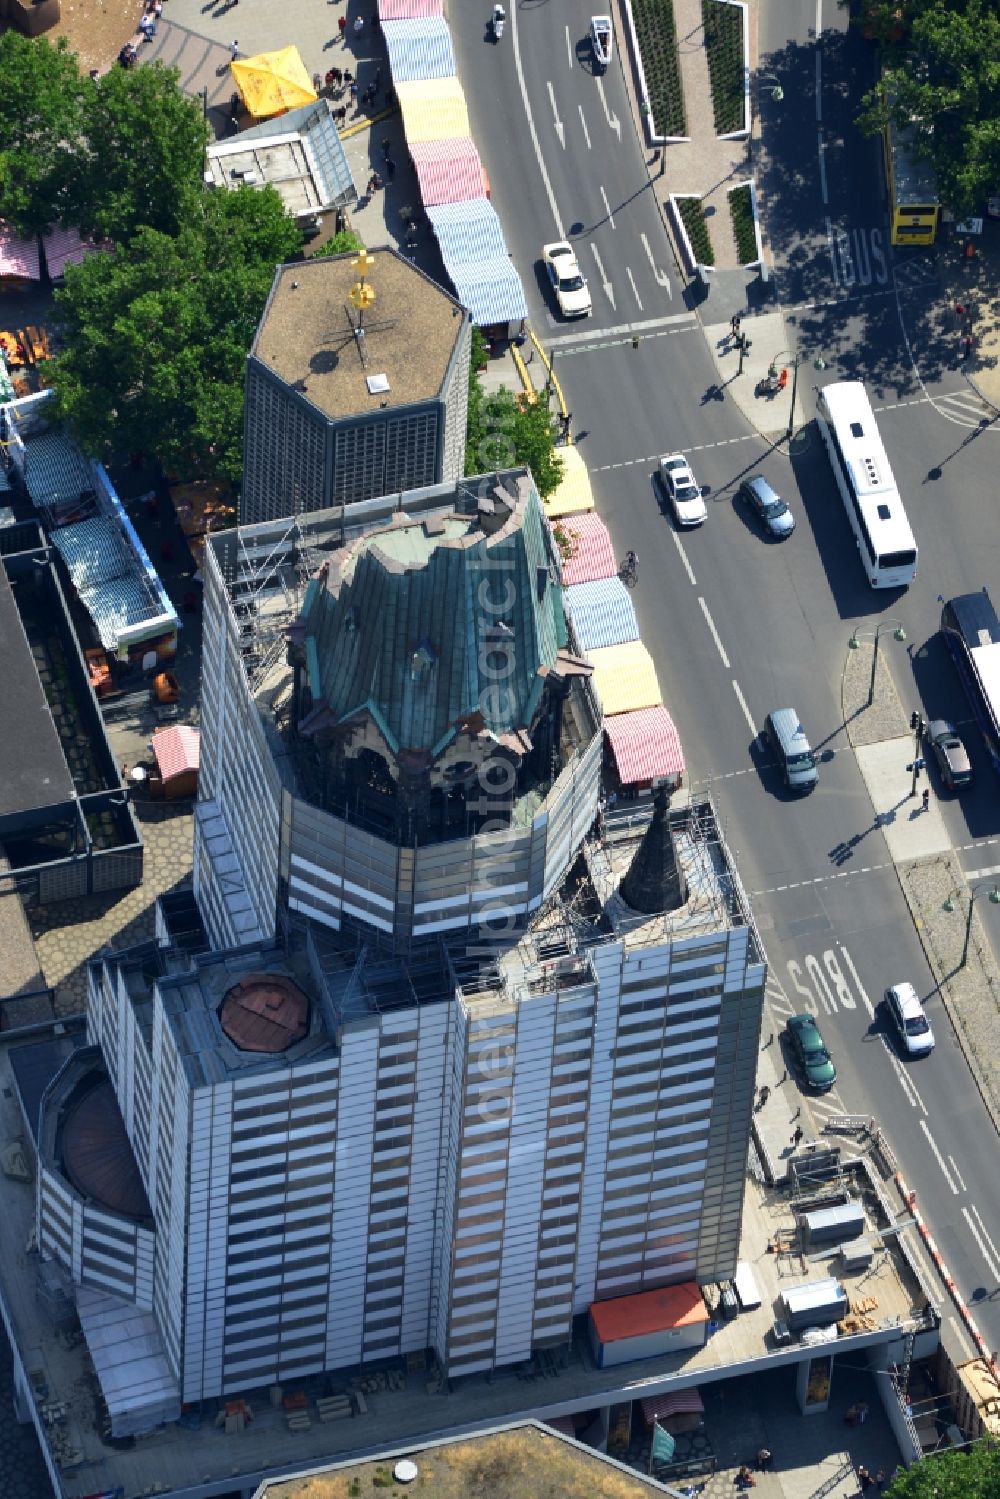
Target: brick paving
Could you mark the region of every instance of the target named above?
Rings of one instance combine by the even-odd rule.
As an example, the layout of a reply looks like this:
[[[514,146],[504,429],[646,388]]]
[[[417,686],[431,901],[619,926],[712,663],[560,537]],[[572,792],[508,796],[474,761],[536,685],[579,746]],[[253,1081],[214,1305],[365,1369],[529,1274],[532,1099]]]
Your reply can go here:
[[[38,959],[47,985],[56,991],[55,1009],[59,1015],[83,1013],[85,1007],[87,962],[103,947],[124,948],[154,937],[154,905],[157,895],[190,883],[193,845],[193,817],[188,809],[177,810],[165,805],[136,803],[135,809],[139,818],[145,853],[143,884],[124,895],[94,896],[33,909],[29,914]]]

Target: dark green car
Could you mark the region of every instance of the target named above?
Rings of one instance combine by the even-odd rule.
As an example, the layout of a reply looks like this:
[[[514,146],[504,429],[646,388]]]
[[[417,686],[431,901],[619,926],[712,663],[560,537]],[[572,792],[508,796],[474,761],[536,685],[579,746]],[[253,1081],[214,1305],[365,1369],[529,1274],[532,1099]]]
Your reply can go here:
[[[826,1092],[836,1083],[837,1074],[835,1066],[826,1047],[814,1017],[806,1012],[791,1017],[787,1022],[786,1033],[793,1055],[808,1085],[818,1091]]]

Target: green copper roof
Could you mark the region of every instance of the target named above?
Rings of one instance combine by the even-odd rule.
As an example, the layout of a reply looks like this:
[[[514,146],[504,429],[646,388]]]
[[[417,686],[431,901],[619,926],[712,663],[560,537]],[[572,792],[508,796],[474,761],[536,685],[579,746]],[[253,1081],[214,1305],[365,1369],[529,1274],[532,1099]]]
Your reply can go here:
[[[310,682],[315,699],[324,701],[338,723],[366,710],[375,717],[394,752],[441,753],[463,719],[482,713],[483,727],[497,738],[530,726],[541,697],[545,673],[567,640],[562,598],[540,503],[528,477],[515,475],[487,482],[483,514],[442,513],[415,523],[406,520],[357,540],[332,563],[326,585],[307,594],[305,616]],[[469,481],[469,491],[483,492],[483,481]]]

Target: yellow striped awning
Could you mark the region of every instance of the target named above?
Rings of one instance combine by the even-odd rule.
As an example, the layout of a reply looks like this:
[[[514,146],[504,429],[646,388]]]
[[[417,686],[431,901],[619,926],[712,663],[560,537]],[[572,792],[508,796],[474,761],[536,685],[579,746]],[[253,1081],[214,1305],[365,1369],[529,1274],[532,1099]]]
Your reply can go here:
[[[400,81],[395,87],[402,112],[405,136],[408,144],[472,136],[464,92],[456,76],[425,80]]]
[[[605,717],[661,705],[662,698],[652,657],[640,639],[621,644],[588,651],[587,658],[594,667],[593,681],[601,701]]]
[[[563,475],[556,490],[544,503],[545,514],[551,521],[564,516],[594,511],[595,504],[587,468],[579,449],[575,446],[563,446],[558,449],[558,454],[563,464]]]

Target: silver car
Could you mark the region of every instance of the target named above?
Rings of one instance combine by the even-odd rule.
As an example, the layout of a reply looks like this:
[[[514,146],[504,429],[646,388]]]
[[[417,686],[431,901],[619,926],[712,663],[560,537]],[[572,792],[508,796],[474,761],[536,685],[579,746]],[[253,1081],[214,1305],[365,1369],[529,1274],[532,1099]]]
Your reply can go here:
[[[925,735],[927,744],[935,760],[944,783],[950,791],[957,792],[972,785],[973,773],[967,749],[951,724],[944,719],[930,721],[926,726]]]
[[[738,497],[762,522],[770,535],[783,540],[795,529],[794,516],[785,501],[775,492],[767,480],[760,476],[752,476],[740,486]]]

